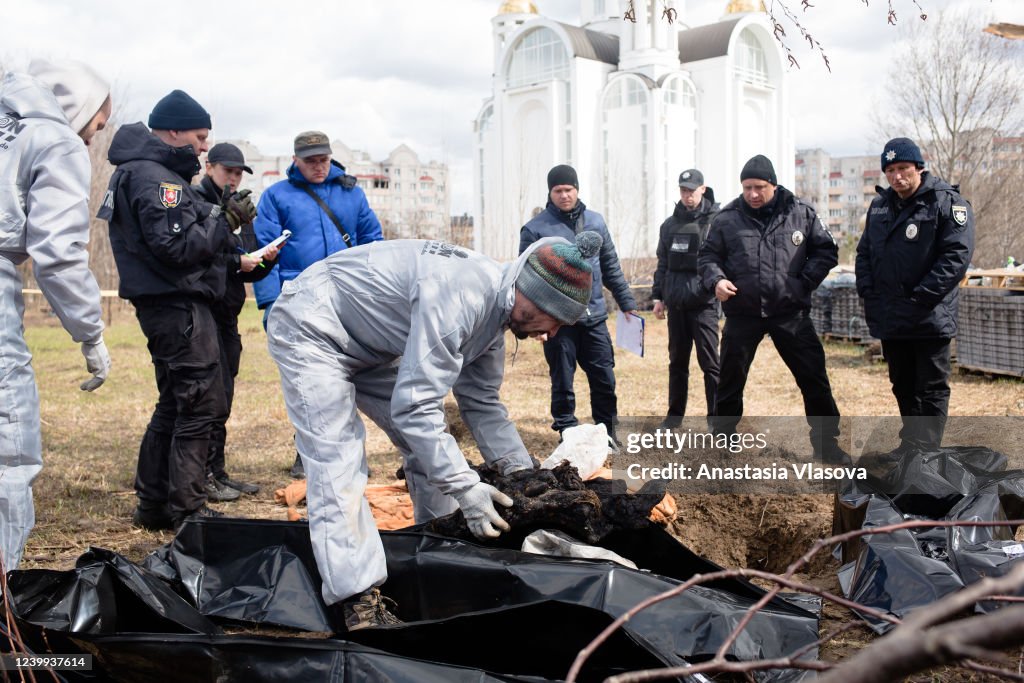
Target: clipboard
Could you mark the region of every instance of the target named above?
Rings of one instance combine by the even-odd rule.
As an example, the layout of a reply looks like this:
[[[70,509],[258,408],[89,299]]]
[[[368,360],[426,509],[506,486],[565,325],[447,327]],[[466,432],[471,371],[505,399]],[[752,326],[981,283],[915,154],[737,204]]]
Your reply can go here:
[[[616,315],[616,323],[615,344],[624,350],[642,357],[644,356],[644,343],[645,319],[634,313],[624,313],[620,310]]]
[[[284,229],[281,235],[268,244],[248,254],[251,258],[262,258],[266,251],[270,248],[279,246],[289,239],[292,234],[290,230]]]

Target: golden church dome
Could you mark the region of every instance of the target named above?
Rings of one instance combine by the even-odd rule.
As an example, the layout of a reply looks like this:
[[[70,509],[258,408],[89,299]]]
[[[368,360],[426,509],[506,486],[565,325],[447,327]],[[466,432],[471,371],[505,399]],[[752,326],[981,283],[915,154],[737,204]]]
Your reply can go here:
[[[755,0],[731,0],[728,5],[725,11],[726,14],[734,14],[760,11],[765,13],[766,9],[763,0],[753,1]]]
[[[498,11],[498,15],[505,14],[539,14],[535,4],[528,0],[505,0],[501,5]]]

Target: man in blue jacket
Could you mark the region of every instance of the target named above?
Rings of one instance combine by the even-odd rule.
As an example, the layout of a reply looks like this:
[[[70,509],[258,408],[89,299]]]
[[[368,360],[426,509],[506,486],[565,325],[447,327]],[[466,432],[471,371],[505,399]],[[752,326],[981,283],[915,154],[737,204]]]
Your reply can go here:
[[[857,290],[865,302],[865,315],[872,335],[880,339],[895,397],[904,423],[900,434],[902,450],[932,450],[940,445],[949,403],[950,343],[957,331],[958,288],[970,262],[974,246],[974,221],[971,206],[959,193],[958,189],[925,170],[921,150],[908,138],[894,138],[887,143],[881,155],[881,166],[890,187],[879,191],[867,214],[865,229],[857,248],[856,267]]]
[[[558,334],[543,343],[552,383],[551,400],[552,428],[559,432],[578,424],[575,412],[574,376],[577,363],[586,373],[590,387],[592,416],[596,424],[604,424],[610,437],[615,438],[614,428],[617,416],[613,348],[606,322],[608,314],[602,287],[609,288],[622,311],[633,312],[637,306],[623,274],[613,242],[602,215],[589,210],[578,198],[578,177],[574,167],[559,164],[550,170],[547,177],[549,193],[546,209],[528,222],[521,230],[519,253],[523,253],[531,244],[544,237],[562,237],[572,242],[576,235],[584,231],[594,231],[604,239],[599,254],[590,259],[593,275],[591,298],[585,314],[575,324],[562,326]]]
[[[281,248],[277,264],[269,276],[253,284],[258,307],[264,311],[264,328],[271,308],[281,292],[283,283],[292,280],[311,265],[341,250],[383,239],[380,222],[369,206],[364,192],[356,183],[356,177],[346,174],[343,166],[331,158],[332,151],[326,134],[319,131],[309,131],[298,134],[294,141],[293,164],[287,169],[287,179],[278,182],[266,190],[260,198],[255,226],[256,238],[262,246],[281,236],[284,230],[291,230],[291,235]],[[305,476],[297,453],[291,474],[297,479]]]

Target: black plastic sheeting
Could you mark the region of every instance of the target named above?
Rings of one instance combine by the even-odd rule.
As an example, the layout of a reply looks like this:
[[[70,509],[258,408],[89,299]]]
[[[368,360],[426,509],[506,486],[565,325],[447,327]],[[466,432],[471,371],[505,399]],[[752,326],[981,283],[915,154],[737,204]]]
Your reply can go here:
[[[172,543],[148,557],[142,568],[109,551],[94,548],[82,556],[73,571],[25,570],[9,574],[9,595],[29,645],[40,645],[44,636],[51,652],[93,652],[98,669],[91,677],[66,674],[69,680],[150,681],[169,678],[193,681],[529,681],[560,680],[579,650],[623,611],[695,574],[719,567],[698,557],[656,525],[607,538],[607,547],[635,561],[643,570],[634,570],[611,563],[550,557],[469,543],[415,531],[382,532],[390,577],[381,590],[396,600],[403,625],[329,636],[343,630],[339,613],[324,604],[305,523],[226,519],[204,519],[186,524]],[[763,591],[746,581],[732,580],[695,588],[641,612],[596,652],[583,670],[580,681],[598,681],[621,672],[707,660]],[[818,640],[816,614],[777,598],[758,613],[730,651],[738,660],[783,657]],[[763,681],[795,681],[812,677],[801,671],[780,671],[758,676]],[[303,636],[290,629],[317,632]]]
[[[984,447],[948,447],[929,452],[900,456],[889,454],[860,460],[860,465],[868,467],[869,479],[854,484],[837,499],[835,525],[837,533],[862,528],[871,528],[918,519],[969,521],[996,521],[1021,518],[1024,513],[1024,470],[1006,470],[1006,456]],[[864,537],[841,548],[840,582],[845,595],[860,603],[903,619],[914,608],[925,606],[982,578],[1004,575],[1024,554],[1024,547],[1014,540],[1015,527],[978,527],[924,528]],[[859,614],[877,633],[886,633],[892,626],[864,613]],[[986,611],[996,606],[981,604],[977,610]]]

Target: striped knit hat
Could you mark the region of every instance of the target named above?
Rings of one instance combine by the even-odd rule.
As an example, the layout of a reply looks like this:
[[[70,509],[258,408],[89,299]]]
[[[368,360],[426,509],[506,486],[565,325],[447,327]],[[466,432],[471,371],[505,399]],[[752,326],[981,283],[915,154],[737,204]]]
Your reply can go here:
[[[545,245],[534,250],[528,257],[516,282],[517,289],[541,310],[564,324],[572,324],[585,314],[591,298],[592,282],[592,265],[587,261],[598,253],[603,242],[600,235],[590,230],[577,235],[576,244],[560,243]]]

